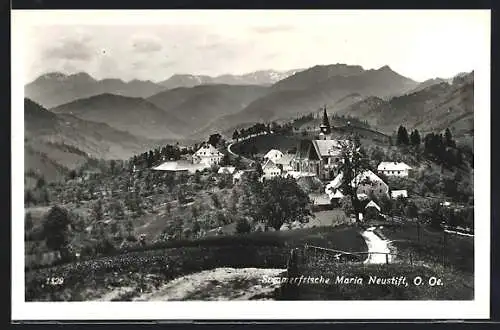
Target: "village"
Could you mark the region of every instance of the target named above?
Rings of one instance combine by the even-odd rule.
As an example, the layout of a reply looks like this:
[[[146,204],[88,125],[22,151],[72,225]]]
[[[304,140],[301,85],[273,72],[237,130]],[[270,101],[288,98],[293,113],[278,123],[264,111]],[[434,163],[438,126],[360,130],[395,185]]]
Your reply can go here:
[[[273,149],[269,150],[264,156],[257,160],[248,160],[253,166],[248,169],[237,169],[236,166],[221,165],[224,154],[208,142],[203,143],[199,149],[192,155],[188,155],[183,159],[175,161],[166,161],[157,166],[153,167],[153,170],[192,174],[205,169],[215,168],[220,175],[231,175],[234,184],[239,182],[245,174],[256,171],[260,172],[259,180],[262,182],[279,177],[284,178],[292,178],[298,181],[304,179],[315,182],[321,188],[309,193],[310,200],[315,209],[327,210],[341,207],[341,200],[345,197],[340,188],[343,179],[342,166],[343,162],[341,140],[335,139],[332,133],[332,129],[325,106],[323,110],[323,119],[318,131],[317,139],[302,139],[297,146],[295,153]],[[403,162],[395,161],[384,161],[379,163],[375,173],[368,169],[359,172],[352,181],[352,185],[356,190],[357,198],[363,203],[363,213],[358,215],[361,221],[365,212],[374,212],[382,217],[381,208],[372,197],[381,198],[404,199],[408,197],[408,192],[404,189],[393,189],[379,176],[405,178],[411,176],[412,168]],[[285,223],[281,229],[299,228],[299,224],[296,222],[291,224]],[[242,139],[233,140],[228,144],[227,151],[237,157],[231,150],[231,145]],[[263,132],[248,136],[248,138],[273,133]]]

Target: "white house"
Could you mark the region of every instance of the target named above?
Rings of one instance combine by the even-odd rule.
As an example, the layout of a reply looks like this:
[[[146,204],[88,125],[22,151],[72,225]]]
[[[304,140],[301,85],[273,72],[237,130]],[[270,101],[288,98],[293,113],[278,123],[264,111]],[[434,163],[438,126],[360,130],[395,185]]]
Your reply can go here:
[[[233,174],[235,172],[236,168],[233,166],[222,166],[224,167],[220,167],[218,171],[218,174]]]
[[[406,198],[408,197],[407,190],[392,190],[391,193],[391,198],[396,199],[400,197]]]
[[[383,180],[371,171],[367,170],[359,174],[352,180],[351,184],[353,187],[357,186],[357,192],[358,198],[364,199],[364,196],[368,196],[372,193],[377,196],[388,196],[389,187]],[[339,173],[334,179],[326,185],[325,192],[332,195],[337,191],[340,187],[342,183],[343,173]]]
[[[219,164],[223,157],[223,154],[220,152],[214,147],[211,144],[205,143],[201,148],[196,151],[193,156],[193,163],[202,163],[207,165],[210,166],[214,165]]]
[[[275,149],[271,149],[273,150],[268,151],[264,157],[265,160],[270,160],[275,163],[281,158],[283,157],[283,153],[280,151]]]
[[[282,172],[281,168],[276,164],[270,160],[267,160],[265,164],[262,166],[263,174],[262,179],[271,179],[276,177],[281,176]]]
[[[389,188],[387,184],[379,177],[371,171],[367,170],[357,176],[352,182],[353,186],[357,184],[358,188],[357,189],[357,194],[365,194],[369,196],[373,194],[376,196],[384,196],[388,197]]]
[[[280,166],[281,166],[283,174],[290,171],[293,171],[293,166],[292,162],[294,158],[294,155],[288,154],[282,154],[282,156],[275,161],[272,161],[276,164]]]
[[[382,162],[378,165],[377,169],[378,173],[383,174],[387,176],[391,176],[406,177],[409,175],[409,170],[413,169],[408,165],[402,162]]]

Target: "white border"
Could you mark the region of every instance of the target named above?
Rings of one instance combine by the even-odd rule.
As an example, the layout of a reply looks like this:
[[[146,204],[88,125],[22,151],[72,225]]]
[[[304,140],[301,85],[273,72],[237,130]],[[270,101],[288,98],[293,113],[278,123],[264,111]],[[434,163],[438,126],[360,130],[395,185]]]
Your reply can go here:
[[[204,319],[308,319],[316,320],[331,319],[489,319],[490,287],[490,10],[475,11],[485,28],[484,34],[477,38],[484,38],[483,48],[475,50],[482,56],[475,69],[474,125],[475,129],[475,170],[474,174],[475,192],[475,237],[480,238],[475,240],[475,301],[336,301],[288,302],[263,301],[255,302],[55,302],[40,303],[24,301],[24,217],[23,166],[24,162],[23,63],[23,28],[29,25],[46,24],[118,24],[125,21],[127,25],[134,24],[190,23],[203,24],[214,24],[223,20],[238,22],[247,21],[276,24],[280,22],[286,23],[293,11],[253,11],[235,15],[235,11],[189,11],[189,15],[180,11],[84,11],[22,11],[12,10],[12,124],[12,256],[12,320],[65,320],[106,319],[119,320],[164,319],[181,320]],[[294,11],[295,18],[316,14],[319,21],[326,23],[327,11]],[[369,11],[354,11],[365,14]],[[352,14],[353,10],[345,13]]]

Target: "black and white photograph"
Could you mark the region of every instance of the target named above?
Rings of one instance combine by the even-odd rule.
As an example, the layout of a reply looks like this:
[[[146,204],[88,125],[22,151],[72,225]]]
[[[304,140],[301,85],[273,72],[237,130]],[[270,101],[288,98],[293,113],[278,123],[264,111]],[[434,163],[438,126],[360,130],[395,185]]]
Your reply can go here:
[[[83,315],[85,305],[63,303],[94,303],[89,316],[133,318],[136,312],[147,318],[155,308],[143,304],[170,302],[156,317],[228,317],[230,309],[220,307],[235,301],[246,301],[257,309],[234,305],[243,316],[268,317],[276,305],[276,316],[327,317],[417,317],[424,315],[489,316],[489,80],[490,12],[479,10],[401,11],[354,10],[266,11],[166,11],[13,11],[13,19],[13,189],[13,291],[20,315],[41,317],[71,309],[68,315]],[[43,303],[62,303],[45,315]],[[295,313],[281,303],[292,301],[298,304]],[[211,303],[210,307],[187,308],[200,301]]]

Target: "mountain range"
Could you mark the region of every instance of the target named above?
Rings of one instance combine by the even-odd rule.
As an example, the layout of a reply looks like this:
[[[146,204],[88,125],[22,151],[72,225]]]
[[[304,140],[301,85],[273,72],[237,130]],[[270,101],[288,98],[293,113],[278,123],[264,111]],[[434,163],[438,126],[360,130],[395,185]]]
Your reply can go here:
[[[422,131],[441,130],[449,126],[457,132],[473,134],[473,102],[474,72],[459,74],[452,78],[435,78],[420,83],[399,74],[387,66],[366,70],[356,65],[332,64],[285,72],[265,71],[239,76],[228,75],[211,78],[206,76],[176,75],[160,83],[139,80],[126,83],[117,79],[97,80],[83,73],[68,76],[59,73],[45,74],[26,86],[26,97],[36,96],[25,102],[27,150],[45,150],[44,154],[55,155],[56,144],[68,144],[87,154],[103,158],[128,157],[136,151],[144,151],[144,146],[159,143],[166,140],[205,140],[211,133],[232,134],[234,129],[252,125],[256,122],[263,122],[289,120],[314,112],[326,104],[329,114],[349,115],[368,121],[373,128],[391,134],[401,123],[411,129],[416,128]],[[60,166],[67,166],[63,161],[56,161]],[[119,90],[109,86],[122,86]],[[130,84],[143,87],[132,88]],[[70,100],[60,105],[63,99]],[[40,100],[45,100],[46,106]]]
[[[157,93],[170,89],[182,87],[191,87],[209,84],[242,85],[256,85],[269,86],[301,70],[278,71],[272,70],[262,70],[242,75],[233,75],[227,74],[214,77],[202,75],[176,74],[165,80],[157,83],[150,80],[133,80],[126,82],[120,79],[109,78],[100,80],[94,78],[87,73],[83,72],[68,75],[58,72],[49,73],[42,75],[25,86],[25,96],[47,108],[52,108],[79,99],[107,93],[131,97],[147,98]]]
[[[449,80],[436,79],[434,85],[424,81],[423,85],[406,94],[386,100],[373,96],[352,104],[338,111],[338,115],[351,115],[367,121],[378,130],[391,133],[400,125],[404,125],[408,128],[412,129],[416,128],[422,131],[441,131],[449,127],[456,134],[472,134],[474,127],[473,121],[474,113],[474,72],[463,74]]]
[[[204,128],[199,133],[235,127],[242,123],[277,120],[286,120],[313,112],[324,105],[334,105],[334,112],[340,110],[340,106],[345,106],[366,97],[375,96],[381,98],[388,98],[405,93],[417,87],[418,83],[395,72],[388,65],[376,70],[365,70],[359,66],[351,66],[343,64],[336,64],[332,65],[315,66],[286,78],[271,86],[267,94],[255,100],[240,112],[222,117],[212,124]]]

